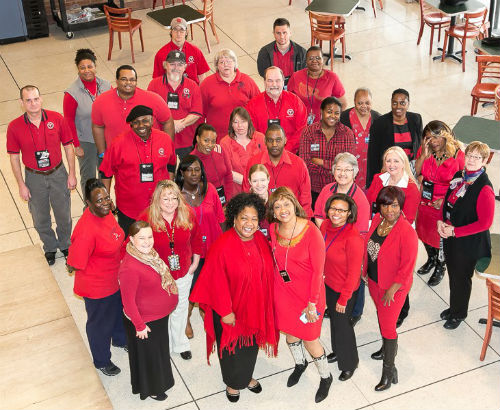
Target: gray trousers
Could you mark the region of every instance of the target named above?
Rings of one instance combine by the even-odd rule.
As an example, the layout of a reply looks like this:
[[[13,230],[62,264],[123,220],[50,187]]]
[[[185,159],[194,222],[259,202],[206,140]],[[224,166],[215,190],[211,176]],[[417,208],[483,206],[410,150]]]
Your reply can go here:
[[[80,145],[84,151],[84,157],[77,157],[79,162],[80,174],[81,193],[85,204],[85,187],[86,181],[92,178],[96,178],[97,166],[97,151],[95,143],[87,142],[80,141]]]
[[[72,227],[70,193],[67,187],[67,181],[68,175],[64,165],[50,175],[35,174],[29,171],[25,171],[25,183],[30,191],[31,195],[28,205],[33,221],[34,227],[39,235],[43,245],[44,252],[56,252],[57,249],[64,250],[69,249]],[[51,224],[51,216],[50,211],[52,207],[56,223],[57,238]]]

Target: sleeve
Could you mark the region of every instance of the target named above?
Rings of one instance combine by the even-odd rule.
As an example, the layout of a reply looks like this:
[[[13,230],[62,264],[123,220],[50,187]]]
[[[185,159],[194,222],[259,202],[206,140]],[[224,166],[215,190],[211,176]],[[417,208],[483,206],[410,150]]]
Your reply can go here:
[[[333,97],[339,98],[345,95],[345,90],[343,85],[339,77],[336,73],[332,72],[334,74],[334,78],[332,90],[331,92]]]
[[[196,48],[197,58],[196,56],[197,66],[197,74],[200,75],[204,74],[209,71],[210,71],[210,68],[201,50],[197,49]]]
[[[414,229],[408,224],[407,228],[399,233],[400,237],[399,246],[400,246],[399,253],[400,257],[398,270],[393,280],[393,283],[407,284],[412,276],[416,261],[418,249],[418,236]]]
[[[256,162],[252,160],[254,158],[251,158],[248,162],[246,167],[245,172],[243,176],[242,185],[242,192],[249,192],[250,188],[249,177],[249,171],[250,169]]]
[[[366,235],[369,229],[369,221],[371,218],[371,206],[367,198],[360,188],[358,187],[356,195],[357,215],[356,227],[362,236]]]
[[[78,134],[76,129],[75,122],[76,112],[78,105],[75,99],[67,92],[65,91],[63,101],[63,113],[71,132],[73,139],[73,143],[75,147],[81,146],[78,138]]]
[[[420,193],[419,189],[415,183],[409,181],[408,187],[406,191],[406,196],[404,205],[403,209],[406,218],[411,225],[415,221],[419,204],[420,204]]]
[[[86,233],[81,231],[77,231],[72,235],[71,240],[71,244],[69,248],[68,255],[67,264],[73,267],[77,270],[83,270],[87,267],[88,261],[93,252],[95,248],[95,237]]]
[[[296,76],[294,71],[290,77],[288,81],[287,88],[286,90],[298,96],[298,91],[296,88],[297,84],[296,83]]]
[[[260,49],[260,50],[258,54],[257,61],[257,65],[258,71],[260,76],[263,77],[265,76],[265,71],[270,65],[267,56],[268,52],[267,54],[266,46],[265,46]]]
[[[300,177],[300,188],[299,197],[297,198],[299,202],[302,206],[308,217],[311,218],[313,214],[311,204],[312,206],[311,189],[311,182],[310,178],[309,173],[305,164],[301,159],[302,171]]]
[[[361,236],[350,237],[346,242],[346,246],[345,251],[347,256],[347,277],[340,291],[340,295],[338,302],[341,306],[346,306],[348,301],[351,297],[353,292],[356,290],[359,285],[360,278],[364,253],[364,242]]]
[[[200,85],[200,95],[201,93],[203,112],[204,118],[206,118],[207,112],[209,107],[211,103],[211,98],[209,92],[210,88],[209,81],[212,77],[210,76],[204,79]]]
[[[92,123],[100,127],[104,127],[105,124],[103,114],[103,109],[102,104],[101,102],[105,93],[97,97],[93,104],[92,103],[91,117]]]
[[[309,302],[317,304],[320,297],[320,292],[326,291],[323,285],[325,254],[325,244],[319,230],[316,226],[312,225],[308,228],[311,230],[308,246],[309,246],[308,252],[311,269],[311,281]]]
[[[372,181],[372,183],[366,192],[366,197],[368,201],[370,207],[372,206],[372,202],[373,204],[376,200],[376,195],[378,188],[378,181]],[[376,174],[375,177],[377,176]]]
[[[136,300],[137,291],[139,284],[139,270],[134,270],[122,263],[119,272],[120,291],[123,304],[123,310],[126,315],[132,322],[137,331],[142,331],[146,328],[146,324],[143,320],[137,307]]]
[[[476,211],[478,216],[478,220],[470,224],[455,228],[455,237],[462,237],[471,235],[488,230],[492,226],[495,209],[495,195],[493,189],[489,186],[484,186],[479,193],[476,204]]]
[[[257,85],[253,79],[249,76],[246,76],[246,80],[245,83],[247,84],[248,88],[248,100],[249,100],[255,97],[259,94],[260,94],[260,91]]]
[[[223,208],[220,200],[216,191],[214,187],[212,186],[211,190],[213,198],[213,201],[215,205],[215,213],[217,220],[219,224],[223,223],[225,220],[225,216]]]
[[[149,83],[147,88],[147,92],[148,91],[158,94],[155,89],[154,84],[154,77]]]
[[[329,194],[330,189],[326,185],[321,191],[316,201],[315,206],[314,213],[314,217],[322,219],[326,219],[326,216],[324,210]]]
[[[368,145],[367,158],[367,169],[366,186],[369,187],[372,182],[374,175],[380,172],[381,168],[381,160],[382,148],[381,146],[383,137],[381,134],[383,126],[383,118],[379,118],[378,120],[374,121],[370,129],[370,140]]]
[[[299,97],[296,97],[296,103],[295,130],[293,138],[291,138],[292,141],[296,141],[296,146],[292,147],[288,150],[294,153],[298,151],[300,138],[302,131],[307,125],[307,115],[306,108],[304,104]]]
[[[349,117],[350,113],[350,110],[355,108],[351,108],[342,112],[340,116],[340,122],[344,125],[349,128],[351,128],[351,125]]]
[[[320,173],[321,167],[317,165],[312,163],[313,156],[311,152],[311,144],[313,139],[312,135],[314,131],[310,128],[314,126],[314,125],[307,126],[303,128],[302,133],[300,139],[298,157],[302,158],[310,174],[311,173]]]
[[[60,140],[63,146],[65,146],[73,143],[72,133],[67,121],[62,115],[60,115],[59,120],[59,124]]]
[[[260,132],[264,132],[265,134],[265,129],[263,130],[260,122],[260,118],[256,102],[255,97],[248,101],[248,102],[245,107],[249,114],[251,118],[253,124],[256,130]],[[263,121],[267,121],[267,116],[263,115],[263,117],[262,115]]]
[[[152,78],[154,78],[162,76],[164,72],[162,55],[161,54],[162,49],[160,49],[156,54],[154,60],[154,64]]]
[[[167,170],[170,172],[175,173],[175,171],[177,163],[177,157],[175,153],[175,149],[174,144],[170,136],[169,137],[169,144],[170,156],[169,160],[167,164]]]
[[[10,154],[19,154],[21,149],[21,147],[18,140],[16,132],[14,130],[14,126],[11,121],[7,129],[6,138],[6,144],[7,152]]]
[[[100,170],[104,175],[104,177],[108,179],[111,178],[114,174],[115,169],[114,164],[114,159],[116,151],[116,144],[112,143],[108,149],[99,168],[99,172]]]
[[[154,97],[154,104],[156,108],[155,112],[153,114],[157,121],[162,124],[169,120],[172,116],[170,109],[169,109],[167,104],[158,94],[149,92],[147,93]]]
[[[226,172],[223,178],[224,189],[226,196],[226,200],[229,201],[233,196],[233,187],[232,168],[231,163],[228,152],[224,150],[222,150],[222,154],[224,162]]]
[[[190,114],[200,115],[202,118],[204,112],[203,107],[203,103],[200,88],[197,84],[196,86],[192,88],[192,102],[190,110]]]

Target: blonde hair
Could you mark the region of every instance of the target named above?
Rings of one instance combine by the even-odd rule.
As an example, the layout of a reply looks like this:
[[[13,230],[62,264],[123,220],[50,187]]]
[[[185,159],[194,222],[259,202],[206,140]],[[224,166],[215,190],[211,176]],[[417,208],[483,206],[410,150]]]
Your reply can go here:
[[[417,183],[413,174],[411,170],[410,164],[407,156],[405,152],[401,147],[397,146],[393,146],[385,150],[383,157],[383,164],[381,172],[387,172],[385,166],[385,162],[386,158],[389,153],[393,153],[402,161],[404,165],[403,169],[405,173],[413,182]]]
[[[250,168],[248,176],[249,180],[250,180],[252,175],[256,172],[262,172],[266,174],[269,179],[270,177],[270,176],[269,172],[266,167],[262,164],[258,164],[260,163],[256,164],[255,164]]]
[[[270,223],[275,222],[279,222],[274,216],[274,205],[278,200],[287,199],[293,203],[295,210],[295,216],[307,219],[307,216],[304,210],[291,190],[288,187],[282,186],[276,189],[271,195],[268,200],[267,213],[267,218]]]
[[[162,216],[160,204],[162,194],[167,190],[169,190],[177,197],[178,201],[177,215],[174,222],[178,227],[189,230],[193,228],[193,222],[191,218],[191,213],[189,207],[176,183],[170,180],[159,181],[152,196],[151,203],[147,211],[150,224],[154,231],[159,232],[166,232],[166,228],[164,219]]]
[[[476,151],[480,154],[483,159],[483,160],[489,158],[490,154],[490,149],[488,145],[479,141],[472,141],[472,142],[468,144],[465,150],[465,154]]]
[[[463,144],[455,138],[453,132],[449,126],[445,123],[439,120],[435,120],[430,122],[424,127],[423,133],[424,139],[428,135],[435,137],[440,137],[445,139],[445,152],[448,157],[454,157],[459,150],[463,150]]]
[[[230,58],[235,63],[235,67],[234,69],[235,73],[238,68],[238,60],[236,54],[230,49],[221,49],[215,56],[214,59],[214,63],[217,73],[219,70],[218,71],[218,66],[219,60],[223,57]]]

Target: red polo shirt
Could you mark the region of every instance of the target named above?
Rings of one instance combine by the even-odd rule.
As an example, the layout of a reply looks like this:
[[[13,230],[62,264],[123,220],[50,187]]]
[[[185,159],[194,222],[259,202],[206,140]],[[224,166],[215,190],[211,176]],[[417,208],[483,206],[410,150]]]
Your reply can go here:
[[[118,96],[117,89],[111,89],[97,97],[92,106],[92,123],[98,126],[105,126],[104,131],[107,148],[115,138],[120,134],[129,130],[130,128],[126,121],[126,119],[131,109],[138,105],[144,105],[152,108],[154,121],[152,126],[158,129],[162,129],[161,123],[168,121],[172,115],[165,101],[155,93],[141,89],[138,86],[133,96],[129,100],[124,100]]]
[[[67,145],[72,143],[72,135],[69,127],[61,114],[54,111],[46,110],[42,110],[42,119],[38,128],[31,123],[26,114],[24,114],[10,122],[8,127],[6,136],[7,140],[6,146],[8,154],[22,154],[22,161],[25,166],[33,169],[45,171],[52,169],[60,163],[62,159],[61,149],[60,144]],[[39,168],[35,155],[35,151],[42,151],[46,149],[49,153],[50,167]]]
[[[115,177],[115,184],[116,204],[120,211],[130,218],[136,219],[145,208],[149,206],[151,197],[158,181],[169,179],[167,167],[173,172],[176,164],[176,158],[173,144],[171,139],[166,133],[152,128],[150,138],[145,142],[131,130],[118,136],[107,149],[100,167],[106,178]],[[141,163],[150,163],[153,163],[153,182],[141,182],[139,168]]]
[[[295,94],[285,91],[283,91],[276,104],[264,91],[249,101],[246,107],[251,116],[255,129],[265,134],[268,127],[268,119],[280,119],[280,126],[284,129],[287,139],[287,143],[285,147],[289,152],[298,153],[300,137],[303,128],[306,124],[307,118],[306,108],[302,102]]]
[[[198,75],[201,75],[211,70],[203,54],[199,48],[186,41],[180,51],[181,51],[185,54],[187,66],[186,65],[185,75],[192,80],[199,84]],[[160,77],[164,74],[164,69],[163,65],[169,52],[173,50],[179,50],[179,49],[171,40],[156,53],[154,60],[153,78]]]
[[[252,166],[259,163],[264,165],[267,169],[270,175],[269,189],[272,193],[277,187],[284,186],[290,188],[305,211],[308,217],[311,217],[313,214],[311,206],[311,184],[309,174],[306,166],[303,160],[299,157],[285,150],[284,150],[279,162],[276,167],[271,161],[267,150],[256,155],[249,160],[246,170],[242,185],[243,191],[248,192],[250,188],[248,180],[249,171]]]
[[[274,48],[273,59],[273,65],[278,67],[282,70],[285,77],[290,77],[294,72],[294,51],[292,43],[289,49],[284,55],[280,52],[275,44]]]
[[[232,110],[238,106],[244,106],[255,96],[260,92],[254,80],[249,76],[237,70],[235,78],[230,84],[223,80],[218,73],[211,75],[204,80],[200,85],[203,103],[203,111],[205,115],[207,123],[212,125],[216,129],[217,135],[217,143],[228,133],[229,118]]]
[[[188,78],[183,78],[178,87],[174,90],[168,82],[165,75],[155,78],[148,84],[148,90],[157,94],[167,103],[168,93],[176,93],[179,99],[178,110],[169,106],[174,120],[179,120],[184,118],[189,114],[194,114],[203,117],[202,108],[202,102],[200,89],[196,82]],[[175,133],[174,144],[176,149],[180,148],[191,147],[198,122],[187,127],[179,133]]]

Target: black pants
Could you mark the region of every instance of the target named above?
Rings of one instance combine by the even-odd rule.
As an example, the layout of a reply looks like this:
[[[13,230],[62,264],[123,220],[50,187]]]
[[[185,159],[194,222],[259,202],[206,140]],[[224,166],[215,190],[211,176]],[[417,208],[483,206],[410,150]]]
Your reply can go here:
[[[329,286],[325,285],[326,291],[326,301],[330,315],[330,329],[332,350],[336,353],[337,357],[339,370],[344,371],[354,371],[358,365],[359,360],[354,330],[349,320],[357,297],[357,291],[354,292],[347,303],[345,313],[340,313],[336,311],[336,305],[341,293],[332,290]]]
[[[124,214],[118,209],[117,208],[118,223],[120,227],[124,230],[126,238],[128,235],[128,231],[130,227],[136,220]]]
[[[311,191],[311,198],[312,200],[311,207],[314,213],[314,211],[315,205],[320,193],[318,192]]]
[[[449,277],[450,299],[450,310],[451,318],[461,319],[465,319],[467,315],[472,285],[472,278],[477,261],[476,258],[471,258],[467,253],[458,251],[454,248],[456,239],[452,237],[452,240],[445,240],[443,245],[445,258]]]
[[[190,290],[190,295],[193,290],[195,284],[199,276],[204,264],[205,260],[205,258],[200,258],[200,260],[198,266],[193,275],[193,277]]]
[[[408,316],[410,308],[409,293],[407,295],[403,306],[399,315],[399,319],[400,318],[404,320]]]

